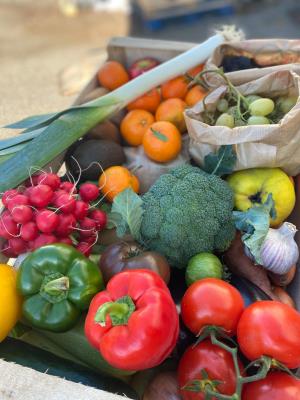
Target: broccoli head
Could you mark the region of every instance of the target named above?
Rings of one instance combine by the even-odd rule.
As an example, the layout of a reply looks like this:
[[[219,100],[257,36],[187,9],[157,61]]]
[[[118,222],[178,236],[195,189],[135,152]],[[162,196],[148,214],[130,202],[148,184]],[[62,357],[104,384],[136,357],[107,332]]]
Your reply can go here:
[[[201,252],[224,251],[228,248],[235,235],[235,228],[232,217],[232,212],[234,203],[232,190],[226,182],[217,176],[208,174],[199,168],[188,165],[182,165],[161,176],[143,197],[143,204],[144,212],[141,227],[142,242],[149,248],[166,256],[172,266],[182,268],[186,266],[189,259],[196,254]]]

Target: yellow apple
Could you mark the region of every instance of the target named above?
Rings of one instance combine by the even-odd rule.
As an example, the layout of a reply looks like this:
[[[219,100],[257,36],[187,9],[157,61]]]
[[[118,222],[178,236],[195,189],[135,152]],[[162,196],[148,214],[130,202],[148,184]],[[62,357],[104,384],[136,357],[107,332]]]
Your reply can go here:
[[[226,179],[228,183],[234,192],[235,208],[241,211],[245,211],[255,204],[261,204],[265,202],[269,194],[271,193],[275,204],[276,213],[277,215],[275,219],[271,219],[269,224],[273,227],[280,225],[291,213],[295,205],[295,191],[293,182],[285,172],[278,168],[255,168],[235,172]]]

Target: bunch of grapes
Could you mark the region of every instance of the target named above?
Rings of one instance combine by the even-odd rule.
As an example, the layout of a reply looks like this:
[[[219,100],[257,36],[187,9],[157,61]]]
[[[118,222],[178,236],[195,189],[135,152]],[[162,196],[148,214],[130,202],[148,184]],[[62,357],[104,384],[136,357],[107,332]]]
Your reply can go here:
[[[222,69],[217,69],[213,70],[204,70],[194,77],[190,79],[192,84],[197,84],[205,87],[206,83],[203,77],[206,74],[215,74],[222,77],[227,88],[225,95],[217,103],[215,112],[207,110],[205,98],[203,100],[204,110],[202,114],[203,121],[209,125],[224,126],[231,128],[239,126],[276,124],[294,107],[297,101],[297,96],[292,95],[279,97],[275,99],[265,98],[255,94],[253,95],[243,96],[241,92],[233,85]]]
[[[285,114],[289,112],[296,103],[298,97],[292,96],[279,97],[275,101],[269,98],[263,98],[257,95],[250,95],[245,97],[243,101],[240,102],[240,106],[238,106],[236,101],[232,98],[226,98],[226,96],[218,101],[214,125],[219,126],[226,126],[232,128],[237,126],[254,125],[265,125],[279,122],[283,118]]]
[[[53,243],[64,243],[72,245],[87,256],[91,253],[92,247],[97,241],[98,233],[106,227],[107,221],[107,216],[105,212],[94,207],[93,203],[99,196],[99,187],[91,183],[85,183],[80,186],[78,194],[75,185],[69,182],[62,182],[58,175],[51,173],[43,173],[33,176],[23,187],[6,191],[1,199],[5,209],[0,218],[0,237],[5,239],[1,252],[9,258],[14,258],[21,254],[34,250],[42,246]]]

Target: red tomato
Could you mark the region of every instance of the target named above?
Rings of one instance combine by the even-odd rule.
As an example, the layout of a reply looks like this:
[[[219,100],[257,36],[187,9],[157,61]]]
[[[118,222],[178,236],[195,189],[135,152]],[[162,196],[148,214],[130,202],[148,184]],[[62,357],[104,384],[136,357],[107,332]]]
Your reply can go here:
[[[233,360],[231,354],[218,346],[212,344],[210,340],[205,340],[194,347],[190,346],[186,351],[179,362],[178,373],[178,377],[179,387],[181,388],[180,393],[183,399],[184,400],[203,400],[205,397],[203,392],[194,392],[182,389],[186,385],[194,380],[199,380],[203,379],[201,372],[204,368],[207,373],[210,380],[218,380],[222,382],[217,387],[218,391],[223,394],[231,395],[235,393],[236,383],[236,375]]]
[[[300,367],[300,314],[295,310],[285,304],[275,301],[259,301],[249,306],[243,313],[238,324],[237,335],[239,345],[241,350],[249,360],[255,360],[263,355],[271,357],[279,361],[291,369]]]
[[[194,334],[198,334],[204,327],[212,325],[220,327],[230,335],[235,334],[237,325],[240,317],[244,309],[244,302],[242,297],[238,290],[228,283],[219,279],[207,278],[195,282],[188,288],[183,297],[181,305],[181,312],[182,318],[185,324]]]
[[[300,381],[293,377],[283,372],[270,372],[265,379],[251,383],[245,385],[242,396],[242,400],[300,400]]]

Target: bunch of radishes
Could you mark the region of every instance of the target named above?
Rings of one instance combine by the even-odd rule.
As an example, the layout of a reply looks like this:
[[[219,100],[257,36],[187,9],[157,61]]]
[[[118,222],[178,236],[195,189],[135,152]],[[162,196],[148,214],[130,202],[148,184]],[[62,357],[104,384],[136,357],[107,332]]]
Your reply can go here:
[[[80,186],[78,194],[75,185],[70,182],[62,182],[58,175],[51,173],[43,173],[33,176],[23,187],[6,191],[1,199],[5,209],[0,218],[0,236],[6,240],[2,247],[2,253],[9,257],[15,257],[23,253],[34,250],[44,245],[58,242],[73,245],[84,254],[88,256],[97,240],[99,232],[105,228],[107,221],[107,217],[105,212],[94,207],[92,203],[99,197],[99,187],[91,183],[85,183]]]

